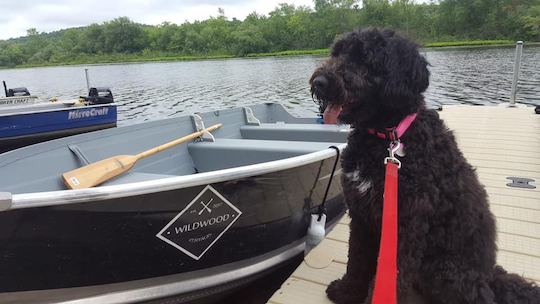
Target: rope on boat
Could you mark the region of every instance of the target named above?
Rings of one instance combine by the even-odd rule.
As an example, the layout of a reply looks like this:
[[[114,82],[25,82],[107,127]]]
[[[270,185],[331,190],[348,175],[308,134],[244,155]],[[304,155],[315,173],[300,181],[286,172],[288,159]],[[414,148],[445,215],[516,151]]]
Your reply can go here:
[[[328,193],[330,189],[335,171],[340,158],[340,150],[338,147],[334,146],[330,146],[329,148],[336,150],[336,157],[331,174],[329,180],[321,205],[319,205],[318,214],[318,221],[320,221],[322,217],[322,215],[326,213],[326,208],[325,206],[328,194]]]

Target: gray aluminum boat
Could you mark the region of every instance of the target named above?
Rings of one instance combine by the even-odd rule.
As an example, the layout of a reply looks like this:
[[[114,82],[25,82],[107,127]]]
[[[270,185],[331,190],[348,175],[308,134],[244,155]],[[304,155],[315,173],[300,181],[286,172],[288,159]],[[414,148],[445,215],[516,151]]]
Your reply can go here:
[[[349,127],[319,124],[316,117],[298,118],[291,115],[279,104],[261,104],[249,107],[217,111],[105,130],[58,139],[14,150],[0,155],[0,303],[126,303],[167,300],[171,303],[183,303],[218,295],[243,285],[275,268],[304,251],[306,233],[312,213],[326,211],[328,225],[334,224],[345,209],[339,178],[339,151],[344,149]],[[140,161],[129,172],[98,187],[78,190],[66,190],[61,178],[61,173],[116,155],[137,153],[217,123],[222,123],[223,127],[192,142],[176,146]]]

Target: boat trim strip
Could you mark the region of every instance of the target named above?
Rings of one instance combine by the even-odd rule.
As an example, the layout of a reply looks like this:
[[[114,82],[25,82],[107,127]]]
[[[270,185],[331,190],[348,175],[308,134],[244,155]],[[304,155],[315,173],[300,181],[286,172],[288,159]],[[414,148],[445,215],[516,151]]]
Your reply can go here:
[[[270,173],[288,169],[305,165],[332,157],[338,153],[332,147],[324,150],[285,159],[262,163],[226,169],[183,176],[177,176],[153,180],[117,185],[105,186],[85,189],[53,191],[32,193],[16,194],[11,194],[11,203],[4,202],[4,207],[9,206],[6,210],[40,207],[98,201],[140,195],[159,192],[217,183],[229,180],[238,179]],[[338,145],[339,150],[343,151],[347,144]]]

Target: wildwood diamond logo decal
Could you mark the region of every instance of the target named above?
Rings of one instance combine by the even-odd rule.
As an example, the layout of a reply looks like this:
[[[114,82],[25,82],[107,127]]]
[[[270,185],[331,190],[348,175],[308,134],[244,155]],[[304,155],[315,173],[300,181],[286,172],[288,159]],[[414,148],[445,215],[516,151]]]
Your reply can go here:
[[[199,260],[211,247],[234,223],[238,219],[242,212],[232,204],[212,187],[208,185],[174,218],[155,236],[175,247],[194,259]]]

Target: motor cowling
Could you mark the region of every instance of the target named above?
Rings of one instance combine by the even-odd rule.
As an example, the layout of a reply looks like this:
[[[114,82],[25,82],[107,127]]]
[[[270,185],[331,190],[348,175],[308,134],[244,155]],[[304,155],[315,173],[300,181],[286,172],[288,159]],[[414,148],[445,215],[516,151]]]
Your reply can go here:
[[[29,91],[26,87],[20,87],[16,88],[12,88],[8,89],[6,93],[6,97],[23,96],[29,96],[31,95]]]
[[[103,87],[93,87],[89,89],[89,91],[88,96],[83,98],[87,101],[91,103],[89,104],[105,104],[114,102],[113,94],[112,93],[110,89],[111,88]]]

